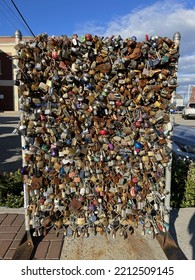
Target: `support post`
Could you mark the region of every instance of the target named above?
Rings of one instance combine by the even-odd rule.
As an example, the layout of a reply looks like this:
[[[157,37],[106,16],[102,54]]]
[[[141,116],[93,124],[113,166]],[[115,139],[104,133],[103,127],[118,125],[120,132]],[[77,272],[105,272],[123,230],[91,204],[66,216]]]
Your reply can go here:
[[[171,207],[170,207],[171,189],[171,177],[172,161],[172,157],[168,164],[165,171],[165,180],[166,194],[164,204],[165,208],[164,217],[164,222],[165,222],[167,226],[166,228],[169,229],[170,217],[170,211]],[[179,48],[181,36],[179,32],[176,32],[173,37],[173,41],[175,45],[176,48]],[[172,114],[170,114],[170,121],[173,128],[174,123]],[[178,60],[175,66],[176,68],[176,73],[177,75],[178,67]],[[172,136],[173,130],[170,133]],[[172,142],[170,148],[172,149]]]

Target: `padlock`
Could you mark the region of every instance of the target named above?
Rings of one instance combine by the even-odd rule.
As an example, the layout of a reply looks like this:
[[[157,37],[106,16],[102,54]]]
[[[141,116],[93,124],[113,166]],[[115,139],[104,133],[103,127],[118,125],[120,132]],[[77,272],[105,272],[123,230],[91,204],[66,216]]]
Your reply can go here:
[[[119,35],[112,38],[101,38],[87,34],[79,40],[76,33],[70,38],[64,36],[48,38],[44,33],[35,38],[34,42],[29,42],[30,50],[24,46],[17,45],[19,61],[18,66],[22,68],[16,79],[21,91],[20,106],[24,118],[20,123],[18,130],[24,137],[28,136],[27,143],[24,147],[29,166],[23,171],[29,178],[31,188],[30,195],[32,202],[39,195],[44,196],[45,200],[41,206],[41,210],[63,207],[67,207],[66,202],[70,201],[70,209],[75,213],[75,218],[65,231],[71,236],[87,236],[90,231],[90,226],[85,229],[74,227],[75,220],[80,218],[78,214],[80,208],[85,212],[86,222],[92,225],[88,215],[88,211],[94,212],[95,223],[99,222],[98,216],[107,210],[109,215],[118,214],[124,218],[136,213],[137,209],[142,210],[149,202],[155,211],[160,211],[163,220],[165,192],[164,170],[171,159],[171,143],[167,140],[171,134],[172,128],[167,111],[173,93],[177,85],[176,77],[178,53],[178,47],[167,37],[152,36],[141,43],[133,36],[124,41]],[[32,175],[39,172],[47,178],[47,182],[36,182]],[[158,187],[159,192],[156,199],[150,192]],[[30,137],[40,138],[40,143],[30,142]],[[107,227],[106,231],[116,237],[116,231]],[[127,231],[124,227],[123,238],[127,237]],[[153,230],[145,227],[145,232]],[[36,228],[36,235],[40,235]],[[98,226],[94,231],[100,230]],[[132,234],[132,228],[128,233]]]

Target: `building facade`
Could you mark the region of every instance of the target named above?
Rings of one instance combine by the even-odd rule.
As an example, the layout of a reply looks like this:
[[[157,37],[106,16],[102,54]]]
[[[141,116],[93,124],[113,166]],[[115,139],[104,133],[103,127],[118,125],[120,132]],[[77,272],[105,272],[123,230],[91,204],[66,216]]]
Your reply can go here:
[[[15,45],[17,45],[20,41],[24,40],[28,40],[32,38],[30,37],[23,37],[22,39],[22,34],[18,29],[13,36],[8,37],[1,37],[0,35],[0,111],[18,111],[19,106],[18,101],[18,88],[19,87],[15,86],[15,81],[18,68],[17,67],[17,59],[15,59],[16,53]]]
[[[176,102],[176,107],[179,106],[183,106],[184,104],[184,99],[180,94],[176,94],[175,98]]]
[[[192,86],[191,89],[191,94],[189,100],[189,102],[195,102],[195,86]]]

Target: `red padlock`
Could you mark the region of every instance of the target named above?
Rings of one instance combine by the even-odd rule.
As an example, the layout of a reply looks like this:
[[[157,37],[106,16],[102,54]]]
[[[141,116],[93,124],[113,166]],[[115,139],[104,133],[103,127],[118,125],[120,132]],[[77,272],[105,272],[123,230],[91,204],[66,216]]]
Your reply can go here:
[[[115,102],[116,106],[121,106],[122,104],[122,102],[118,100]]]
[[[107,130],[103,129],[104,130],[100,130],[99,133],[101,135],[108,135],[109,133]]]
[[[42,121],[46,121],[47,119],[45,115],[41,114],[40,117],[41,122]]]
[[[88,41],[92,41],[92,35],[88,33],[88,34],[85,35],[85,40]]]
[[[134,121],[134,126],[138,128],[141,126],[141,122],[140,121],[136,121],[135,123]]]
[[[58,52],[56,51],[52,51],[52,58],[56,60],[57,58],[58,60]]]

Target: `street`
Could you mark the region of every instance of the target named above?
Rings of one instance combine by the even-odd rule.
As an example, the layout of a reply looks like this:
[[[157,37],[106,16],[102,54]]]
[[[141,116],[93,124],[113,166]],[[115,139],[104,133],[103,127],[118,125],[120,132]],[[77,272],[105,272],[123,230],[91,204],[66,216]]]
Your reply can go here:
[[[188,126],[195,127],[195,118],[190,119],[186,120],[181,117],[181,114],[176,114],[172,115],[173,117],[173,121],[177,124],[184,125]]]
[[[21,166],[22,162],[21,143],[21,139],[19,135],[17,134],[13,134],[14,129],[18,127],[19,119],[19,115],[21,115],[17,112],[1,112],[0,115],[0,172],[9,172],[18,170]]]

